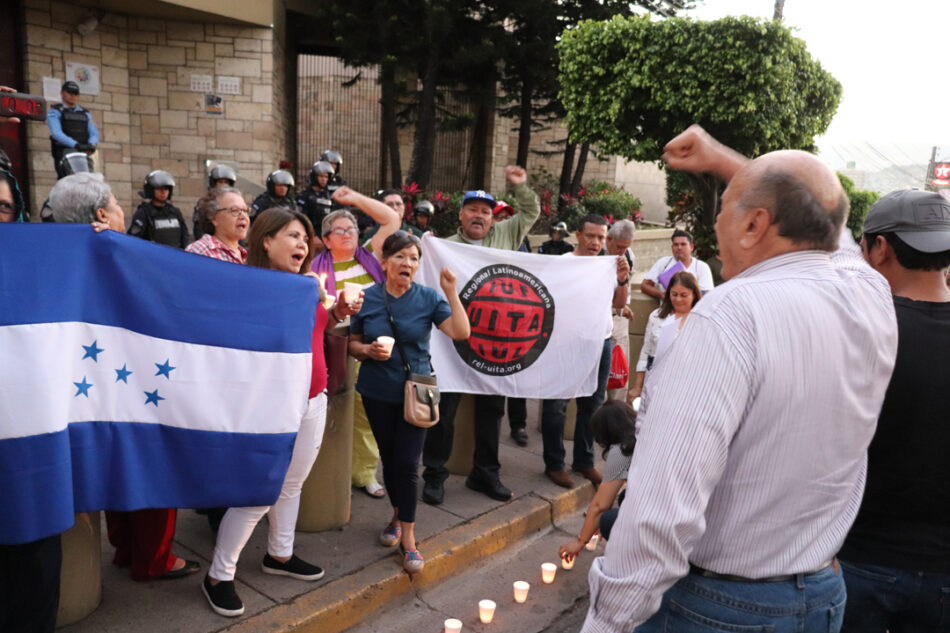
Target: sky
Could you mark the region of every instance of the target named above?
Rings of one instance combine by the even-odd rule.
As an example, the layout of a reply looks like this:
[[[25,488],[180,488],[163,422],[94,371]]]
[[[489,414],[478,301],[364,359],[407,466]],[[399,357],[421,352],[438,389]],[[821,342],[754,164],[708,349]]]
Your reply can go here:
[[[843,168],[847,161],[854,161],[858,169],[875,170],[893,164],[902,165],[928,163],[933,145],[938,147],[937,158],[950,159],[950,75],[946,71],[950,64],[950,0],[903,0],[893,3],[875,3],[864,0],[785,0],[784,20],[806,44],[811,55],[843,85],[843,98],[827,133],[817,139],[821,156],[835,168]],[[744,15],[772,18],[775,0],[701,0],[701,4],[686,14],[698,19],[714,19],[728,15]]]

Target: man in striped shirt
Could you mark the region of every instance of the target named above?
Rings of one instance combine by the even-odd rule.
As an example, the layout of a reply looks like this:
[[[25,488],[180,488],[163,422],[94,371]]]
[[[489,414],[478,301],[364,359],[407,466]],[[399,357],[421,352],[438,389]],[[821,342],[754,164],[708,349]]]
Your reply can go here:
[[[839,631],[845,603],[845,589],[835,556],[859,508],[864,485],[866,453],[894,364],[897,340],[895,312],[886,280],[867,265],[843,224],[849,203],[835,174],[815,157],[800,151],[773,152],[749,162],[694,125],[667,145],[664,158],[673,169],[713,173],[728,182],[716,226],[726,284],[713,290],[694,309],[687,324],[647,379],[640,413],[638,441],[628,478],[630,487],[604,556],[594,561],[590,573],[591,605],[583,631]]]

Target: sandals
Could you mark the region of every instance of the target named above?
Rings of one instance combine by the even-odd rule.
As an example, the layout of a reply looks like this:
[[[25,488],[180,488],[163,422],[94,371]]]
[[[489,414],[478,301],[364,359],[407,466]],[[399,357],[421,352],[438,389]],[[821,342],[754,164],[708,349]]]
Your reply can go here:
[[[385,496],[385,490],[383,486],[374,480],[369,484],[361,488],[367,495],[373,498],[380,499]]]
[[[420,572],[423,570],[425,562],[422,556],[417,549],[406,551],[400,542],[399,549],[404,556],[403,565],[405,571],[410,574],[415,574]]]
[[[390,524],[380,533],[379,540],[384,547],[392,547],[399,543],[401,539],[402,531],[400,526]]]

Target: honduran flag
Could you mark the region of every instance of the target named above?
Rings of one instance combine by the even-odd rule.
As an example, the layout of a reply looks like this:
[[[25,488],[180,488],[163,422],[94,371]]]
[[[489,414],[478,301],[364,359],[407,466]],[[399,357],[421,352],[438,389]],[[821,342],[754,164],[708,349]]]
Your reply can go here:
[[[58,533],[72,526],[74,512],[149,508],[270,505],[277,499],[307,400],[310,378],[311,340],[318,293],[314,279],[221,262],[109,231],[97,234],[87,225],[0,224],[0,544],[17,544]]]

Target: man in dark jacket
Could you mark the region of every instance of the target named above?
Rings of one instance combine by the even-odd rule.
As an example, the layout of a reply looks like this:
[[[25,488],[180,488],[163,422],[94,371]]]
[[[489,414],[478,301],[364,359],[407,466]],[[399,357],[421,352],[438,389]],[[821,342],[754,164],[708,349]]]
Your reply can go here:
[[[182,212],[171,203],[175,182],[171,174],[162,170],[154,170],[147,175],[140,196],[145,198],[134,213],[128,234],[154,242],[182,249],[188,246],[190,242],[188,230]]]

